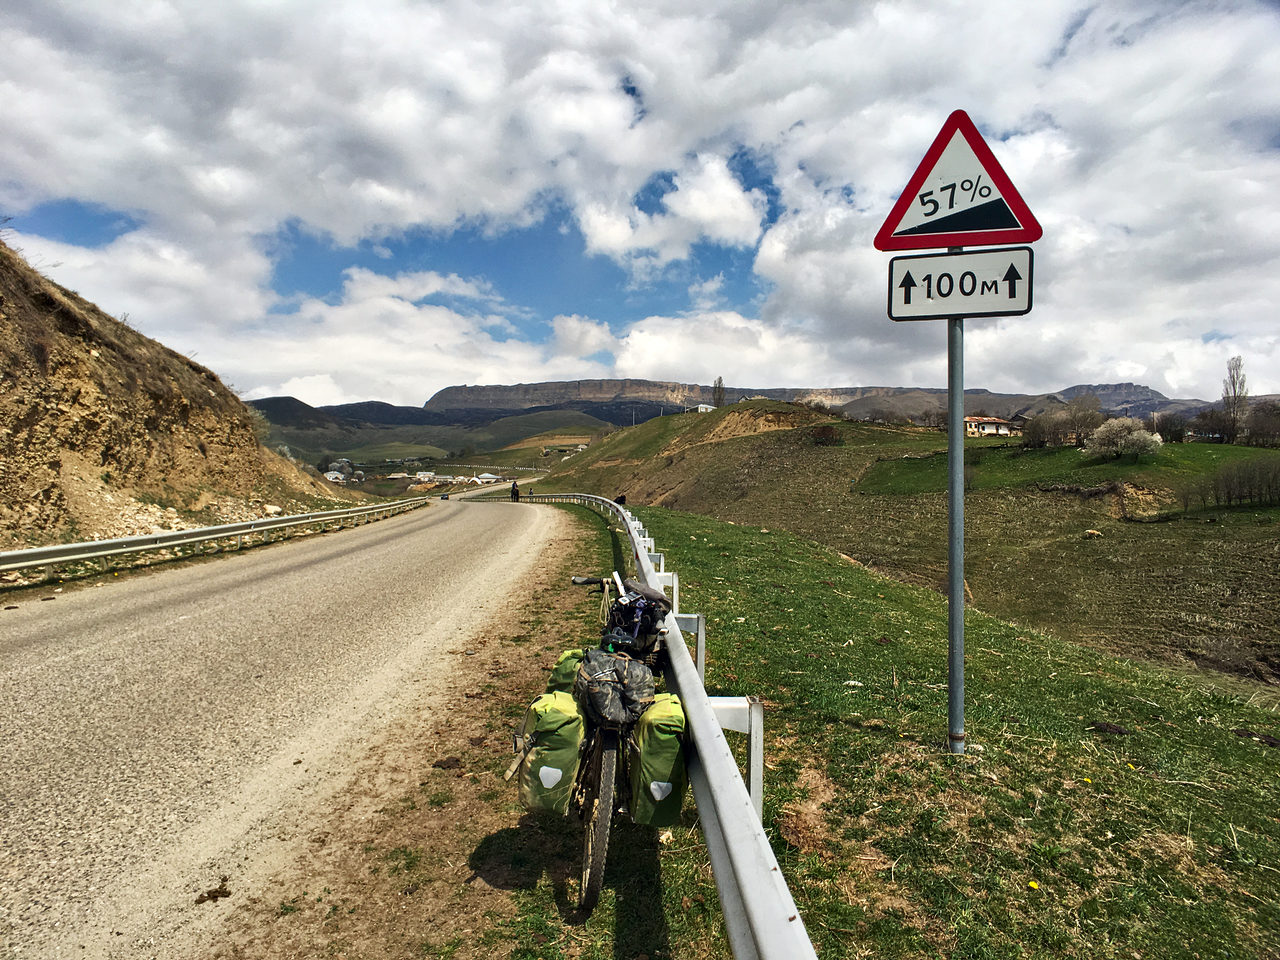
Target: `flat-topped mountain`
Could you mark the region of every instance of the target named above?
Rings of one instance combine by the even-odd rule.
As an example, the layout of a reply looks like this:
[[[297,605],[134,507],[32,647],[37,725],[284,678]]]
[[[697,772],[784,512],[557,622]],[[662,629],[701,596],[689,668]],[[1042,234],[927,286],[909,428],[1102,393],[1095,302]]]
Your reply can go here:
[[[643,404],[654,408],[653,416],[664,406],[684,407],[713,402],[714,388],[707,385],[635,379],[597,379],[506,385],[462,385],[445,387],[424,403],[424,410],[452,413],[487,410],[510,412],[534,409],[577,409],[621,425],[628,422],[629,409],[622,409],[623,417],[610,416],[607,408],[627,404]],[[796,403],[820,403],[856,418],[899,419],[946,406],[947,392],[944,388],[867,386],[779,388],[724,387],[725,403],[753,397]],[[1097,394],[1103,409],[1140,417],[1155,412],[1194,412],[1210,405],[1207,400],[1173,400],[1148,387],[1131,383],[1079,385],[1044,394],[1002,394],[983,389],[965,390],[966,413],[983,411],[992,416],[1034,415],[1060,406],[1079,394]]]

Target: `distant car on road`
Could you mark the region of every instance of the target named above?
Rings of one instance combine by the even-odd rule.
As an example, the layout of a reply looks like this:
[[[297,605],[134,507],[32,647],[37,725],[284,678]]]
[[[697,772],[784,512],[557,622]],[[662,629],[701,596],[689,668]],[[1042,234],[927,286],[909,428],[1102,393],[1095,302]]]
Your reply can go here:
[[[447,493],[440,495],[440,500],[448,500],[451,496]]]

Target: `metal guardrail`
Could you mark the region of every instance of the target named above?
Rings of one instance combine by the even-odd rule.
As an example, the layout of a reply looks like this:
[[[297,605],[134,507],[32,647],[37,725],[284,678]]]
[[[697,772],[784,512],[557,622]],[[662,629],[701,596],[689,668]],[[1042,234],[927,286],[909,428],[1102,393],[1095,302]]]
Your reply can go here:
[[[803,960],[817,957],[733,756],[679,628],[677,607],[666,619],[666,645],[672,667],[667,680],[681,699],[694,746],[689,758],[689,774],[717,886],[731,947],[737,960]],[[657,587],[677,584],[673,573],[658,573],[651,558],[654,543],[640,523],[624,508],[605,498],[581,494],[540,494],[522,498],[533,503],[564,502],[585,505],[611,515],[624,524],[631,544],[639,581]]]
[[[248,534],[261,533],[266,537],[271,531],[306,525],[371,521],[414,509],[429,501],[430,497],[415,497],[391,502],[337,510],[266,518],[239,523],[106,540],[57,545],[21,550],[0,552],[0,572],[42,567],[170,548],[195,543],[243,537]]]

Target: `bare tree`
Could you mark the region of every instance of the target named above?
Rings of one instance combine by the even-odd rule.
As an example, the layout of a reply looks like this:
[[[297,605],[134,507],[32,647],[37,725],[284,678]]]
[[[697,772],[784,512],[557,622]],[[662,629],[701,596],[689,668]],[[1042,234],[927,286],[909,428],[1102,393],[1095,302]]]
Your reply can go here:
[[[1191,426],[1198,438],[1220,442],[1224,442],[1228,432],[1227,415],[1215,407],[1210,407],[1198,412],[1191,422]]]
[[[1251,407],[1247,422],[1248,442],[1253,445],[1262,446],[1280,446],[1280,402],[1263,400],[1254,403]]]
[[[1189,421],[1184,416],[1174,413],[1157,414],[1153,413],[1144,422],[1144,429],[1154,434],[1158,434],[1165,443],[1181,443],[1185,440]]]
[[[1100,409],[1100,400],[1095,393],[1077,395],[1069,401],[1064,411],[1068,432],[1074,435],[1074,443],[1082,448],[1093,431],[1103,423],[1104,418]]]
[[[1247,380],[1243,372],[1243,361],[1241,356],[1235,356],[1229,360],[1227,365],[1228,375],[1223,382],[1222,406],[1226,419],[1226,442],[1234,443],[1244,428],[1249,410]]]
[[[1062,412],[1047,412],[1032,418],[1024,425],[1022,445],[1027,448],[1036,449],[1048,446],[1060,446],[1066,442],[1069,431],[1066,414]]]
[[[717,376],[713,384],[712,393],[712,404],[716,407],[720,407],[724,406],[725,400],[725,391],[723,377]]]

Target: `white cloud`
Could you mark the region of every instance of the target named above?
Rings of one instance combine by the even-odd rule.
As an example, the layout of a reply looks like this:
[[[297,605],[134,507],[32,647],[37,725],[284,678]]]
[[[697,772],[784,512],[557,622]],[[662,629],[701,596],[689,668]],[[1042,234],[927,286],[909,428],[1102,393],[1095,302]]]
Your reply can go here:
[[[238,326],[259,321],[276,300],[266,287],[272,267],[264,254],[244,238],[225,244],[212,237],[167,237],[146,227],[123,235],[102,248],[86,248],[15,232],[12,242],[35,266],[48,265],[46,273],[62,285],[74,289],[113,316],[128,314],[133,324],[148,335],[189,356],[211,344],[234,336]]]
[[[140,227],[94,250],[26,235],[17,244],[58,267],[54,277],[238,383],[416,402],[444,384],[602,375],[599,355],[616,353],[618,373],[690,380],[699,370],[754,386],[944,382],[945,339],[938,324],[893,324],[884,317],[886,259],[870,239],[949,111],[967,108],[1046,230],[1037,248],[1035,308],[1030,317],[970,324],[968,382],[996,389],[1054,389],[1075,381],[1138,378],[1168,393],[1216,396],[1227,356],[1244,354],[1255,392],[1280,392],[1274,304],[1279,302],[1280,184],[1280,19],[1273,4],[1054,1],[981,3],[714,0],[701,6],[643,1],[616,8],[584,0],[555,0],[498,6],[468,0],[186,5],[14,1],[0,23],[1,212],[20,214],[41,202],[68,198],[130,213]],[[603,254],[628,269],[633,292],[666,283],[687,294],[695,314],[602,321],[552,309],[535,325],[504,287],[501,261],[464,279],[389,258],[402,231],[476,225],[491,233],[534,223],[560,205],[584,234],[587,255]],[[286,223],[346,245],[369,240],[387,272],[351,271],[337,303],[304,302],[292,316],[271,291],[273,237]],[[764,296],[757,304],[725,300],[740,285],[675,270],[701,244],[751,254]],[[771,224],[759,184],[740,182],[729,162],[743,147],[771,171],[780,216]],[[673,187],[658,201],[637,205],[636,195],[658,175]]]
[[[798,331],[783,330],[732,311],[709,311],[677,317],[651,316],[633,325],[621,337],[616,359],[618,376],[710,384],[719,375],[728,385],[761,387],[769,385],[806,383],[825,368],[821,346]]]
[[[285,381],[274,389],[258,388],[245,393],[245,399],[260,399],[272,396],[292,396],[312,406],[335,405],[358,401],[348,393],[328,374],[315,374],[307,376],[293,377]]]
[[[341,295],[335,303],[312,298],[301,303],[294,314],[274,314],[261,324],[241,330],[234,344],[227,344],[206,362],[218,369],[234,364],[243,371],[238,381],[250,398],[289,394],[314,405],[357,401],[374,398],[404,405],[422,405],[437,388],[456,383],[480,384],[572,379],[612,375],[610,367],[590,357],[617,345],[605,326],[582,317],[558,317],[553,324],[555,337],[546,344],[534,344],[509,336],[510,326],[502,312],[507,306],[474,280],[428,273],[383,276],[366,270],[348,269]],[[472,300],[476,310],[427,302],[437,292]],[[291,375],[294,370],[325,371],[301,376]]]
[[[724,285],[725,278],[722,271],[714,277],[690,285],[688,289],[689,296],[694,309],[702,311],[709,310],[719,302]]]
[[[675,190],[664,198],[664,205],[671,215],[694,228],[697,236],[729,246],[752,246],[758,238],[767,203],[760,190],[746,191],[729,170],[727,162],[723,157],[703,154],[697,157],[691,169],[675,177]]]
[[[552,323],[554,335],[554,351],[556,356],[574,360],[587,358],[600,353],[615,353],[620,343],[606,325],[581,316],[557,316]]]

